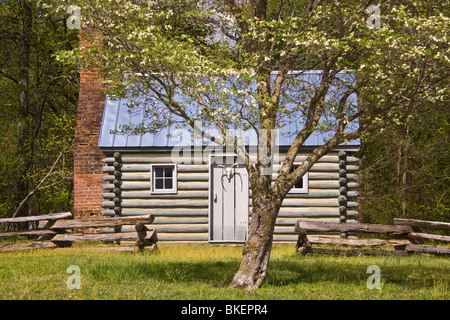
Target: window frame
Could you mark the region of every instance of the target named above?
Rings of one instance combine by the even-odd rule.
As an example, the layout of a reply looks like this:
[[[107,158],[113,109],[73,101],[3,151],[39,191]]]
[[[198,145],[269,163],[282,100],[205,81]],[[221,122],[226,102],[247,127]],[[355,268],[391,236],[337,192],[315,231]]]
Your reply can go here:
[[[151,164],[150,167],[150,177],[151,191],[150,189],[151,194],[177,194],[177,181],[178,183],[177,174],[177,164],[173,163],[164,163],[158,164],[160,163],[156,164]],[[156,168],[159,167],[165,168],[169,167],[173,168],[172,175],[172,188],[170,189],[165,188],[163,189],[156,189],[155,180],[155,172],[154,168]],[[162,178],[166,179],[165,174]]]
[[[295,185],[292,187],[288,193],[295,194],[308,194],[309,192],[309,171],[305,173],[302,178],[303,187],[301,188],[296,188]],[[301,163],[294,163],[293,166],[294,169],[297,166],[301,165]]]

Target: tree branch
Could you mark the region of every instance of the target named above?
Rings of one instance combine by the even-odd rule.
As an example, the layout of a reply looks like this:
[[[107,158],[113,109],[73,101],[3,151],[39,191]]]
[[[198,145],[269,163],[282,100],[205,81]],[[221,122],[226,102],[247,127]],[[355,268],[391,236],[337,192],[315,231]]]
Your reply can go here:
[[[54,169],[56,165],[59,161],[62,156],[65,152],[64,151],[60,153],[56,160],[53,164],[50,170],[45,176],[33,190],[27,194],[28,195],[24,198],[16,209],[12,216],[12,218],[15,218],[17,214],[21,209],[26,202],[27,202],[29,198],[35,194],[38,190],[42,189],[41,187],[42,185],[49,176],[50,176]]]

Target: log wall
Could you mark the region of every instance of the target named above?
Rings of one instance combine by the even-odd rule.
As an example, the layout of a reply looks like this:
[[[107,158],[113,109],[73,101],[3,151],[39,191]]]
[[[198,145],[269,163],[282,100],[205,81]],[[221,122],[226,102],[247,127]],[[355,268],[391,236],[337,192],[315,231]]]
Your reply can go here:
[[[192,160],[203,164],[177,164],[178,194],[165,195],[150,194],[150,164],[172,163],[170,152],[126,153],[109,153],[103,160],[103,193],[102,214],[108,216],[128,216],[153,214],[156,218],[152,225],[158,232],[158,241],[208,242],[208,210],[209,166],[207,162],[208,157]],[[274,233],[274,240],[294,242],[298,239],[293,227],[298,219],[315,219],[346,222],[357,217],[357,181],[358,159],[348,152],[336,150],[321,158],[309,171],[309,192],[305,194],[289,194],[284,201],[278,217]],[[300,163],[306,158],[307,153],[300,153],[295,160]],[[280,163],[283,159],[283,154],[280,154]],[[276,179],[277,173],[271,176]]]

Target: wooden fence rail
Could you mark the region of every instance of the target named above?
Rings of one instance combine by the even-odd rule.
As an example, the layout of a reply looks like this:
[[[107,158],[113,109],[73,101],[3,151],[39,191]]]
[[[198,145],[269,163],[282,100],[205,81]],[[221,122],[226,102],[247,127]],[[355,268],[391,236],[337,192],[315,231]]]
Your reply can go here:
[[[450,236],[439,235],[423,233],[421,228],[431,229],[450,230],[450,223],[407,219],[394,219],[394,225],[388,225],[356,223],[355,224],[313,221],[307,220],[298,220],[295,226],[295,230],[299,235],[296,247],[298,252],[303,254],[314,253],[323,253],[347,255],[405,255],[418,252],[442,255],[450,255],[450,247],[442,247],[430,245],[423,245],[423,240],[430,240],[446,242],[450,242]],[[339,238],[327,236],[320,236],[308,234],[317,232],[324,233],[328,232],[385,234],[393,237],[389,239],[361,239]],[[332,245],[357,247],[359,248],[335,248],[313,247],[313,244],[324,245]],[[379,249],[380,246],[393,246],[394,250]],[[371,247],[369,249],[360,247]]]
[[[141,252],[145,246],[151,246],[154,251],[158,240],[157,234],[155,229],[149,229],[144,225],[151,224],[156,216],[152,215],[126,217],[99,218],[91,219],[74,219],[70,212],[46,215],[14,218],[0,219],[0,225],[5,224],[13,224],[25,222],[29,222],[34,223],[39,222],[37,228],[30,230],[8,231],[0,233],[0,239],[9,238],[20,236],[38,236],[37,241],[26,242],[22,243],[0,245],[0,252],[14,251],[30,249],[45,248],[50,248],[70,246],[75,242],[96,241],[110,242],[119,241],[135,241],[135,244]],[[92,232],[95,228],[98,232],[98,228],[114,228],[118,231],[114,233],[99,233]],[[122,225],[135,225],[136,232],[120,232]]]

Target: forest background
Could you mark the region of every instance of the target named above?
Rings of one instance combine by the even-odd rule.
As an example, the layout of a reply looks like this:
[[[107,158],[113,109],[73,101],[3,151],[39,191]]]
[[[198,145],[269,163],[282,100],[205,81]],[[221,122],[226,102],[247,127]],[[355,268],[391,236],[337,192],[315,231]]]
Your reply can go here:
[[[78,46],[78,30],[68,28],[66,23],[69,15],[52,14],[43,1],[21,0],[0,1],[0,212],[0,218],[47,214],[52,212],[73,211],[73,155],[72,146],[76,127],[79,77],[78,67],[60,63],[55,57],[56,52],[73,49]],[[450,114],[447,101],[436,101],[413,105],[409,108],[402,108],[400,115],[383,121],[382,125],[361,138],[362,144],[360,153],[359,221],[371,223],[390,223],[393,217],[398,217],[442,221],[450,221],[450,203],[449,196],[450,176],[449,172],[450,156],[449,140],[450,132]],[[434,9],[440,1],[429,1],[429,6]]]

